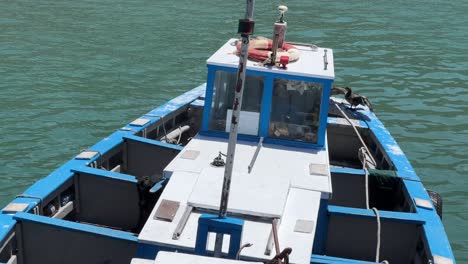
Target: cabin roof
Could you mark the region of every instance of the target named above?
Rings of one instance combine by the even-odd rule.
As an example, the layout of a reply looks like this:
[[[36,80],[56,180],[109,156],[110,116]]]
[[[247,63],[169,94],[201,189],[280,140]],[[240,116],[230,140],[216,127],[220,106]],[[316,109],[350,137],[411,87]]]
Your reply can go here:
[[[288,64],[287,69],[282,69],[275,67],[266,67],[261,65],[257,62],[249,60],[247,64],[247,69],[258,71],[310,77],[328,79],[333,80],[335,76],[334,72],[333,53],[333,49],[323,48],[320,47],[314,51],[311,47],[299,45],[295,45],[300,53],[300,57],[298,61]],[[233,68],[238,68],[239,58],[236,54],[236,45],[233,45],[237,39],[233,38],[229,40],[207,60],[207,65],[221,66]],[[325,51],[326,49],[328,65],[326,71],[324,65],[324,57]]]

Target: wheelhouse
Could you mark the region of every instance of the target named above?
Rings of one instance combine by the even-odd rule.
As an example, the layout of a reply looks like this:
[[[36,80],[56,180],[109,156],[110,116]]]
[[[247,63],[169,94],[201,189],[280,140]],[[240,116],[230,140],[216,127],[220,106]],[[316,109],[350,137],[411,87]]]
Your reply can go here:
[[[333,58],[333,51],[308,45],[296,45],[301,54],[298,61],[287,65],[283,68],[267,66],[248,60],[244,94],[241,109],[239,128],[239,138],[249,140],[257,140],[262,136],[265,143],[304,147],[324,147],[330,92],[334,77]],[[201,134],[220,137],[227,137],[229,132],[237,73],[238,59],[235,53],[235,39],[231,39],[220,48],[207,62],[208,72],[206,94]]]

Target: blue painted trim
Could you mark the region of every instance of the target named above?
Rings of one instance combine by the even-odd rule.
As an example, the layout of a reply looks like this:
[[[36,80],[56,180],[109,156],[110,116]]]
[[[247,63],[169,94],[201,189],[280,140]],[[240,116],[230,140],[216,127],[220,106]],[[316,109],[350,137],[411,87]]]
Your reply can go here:
[[[349,259],[336,257],[326,256],[315,254],[314,253],[311,257],[310,263],[313,264],[348,264],[346,263],[353,264],[375,264],[375,262],[370,262],[358,260]]]
[[[421,225],[427,221],[419,215],[414,213],[393,212],[389,211],[379,211],[379,213],[381,220],[398,222],[414,224]],[[374,218],[376,217],[373,211],[371,210],[356,208],[338,206],[328,205],[328,213],[331,215],[336,215],[356,217],[370,218]]]
[[[90,233],[111,238],[126,240],[134,242],[137,242],[137,238],[133,234],[121,231],[90,225],[84,224],[58,219],[26,213],[20,213],[16,214],[13,218],[19,222],[35,222],[33,223],[48,225],[59,229],[63,229],[80,232],[86,233]]]
[[[200,131],[199,134],[203,136],[219,138],[227,139],[229,138],[229,134],[225,132],[208,130],[210,131]],[[253,142],[257,142],[259,141],[259,137],[257,136],[250,135],[238,134],[238,140],[248,141]]]
[[[327,199],[321,199],[319,209],[316,226],[316,230],[314,239],[313,248],[313,254],[320,254],[322,255],[326,253],[326,245],[328,234],[328,223],[329,225],[328,209],[327,211],[329,200]]]
[[[161,116],[163,117],[189,104],[193,101],[197,99],[205,94],[206,84],[203,84],[179,96],[160,106],[152,110],[146,114],[141,117],[146,118],[149,116]],[[137,131],[140,131],[144,128],[141,128]]]
[[[436,210],[418,207],[414,205],[418,216],[425,220],[426,222],[423,226],[431,253],[435,255],[439,255],[453,260],[453,263],[455,263],[455,259],[447,236],[445,232],[443,224],[441,220],[437,214]],[[404,179],[403,182],[411,198],[419,198],[431,201],[430,198],[425,189],[422,183],[418,181],[408,180]],[[414,200],[412,200],[413,204],[414,204]]]
[[[196,255],[207,255],[207,248],[208,234],[211,232],[226,235],[230,235],[230,238],[228,254],[228,258],[235,259],[241,245],[242,232],[243,228],[244,220],[230,217],[219,217],[215,215],[207,214],[202,214],[199,218],[198,223],[198,227],[196,239],[195,250]]]
[[[271,77],[272,78],[282,78],[292,80],[304,81],[313,82],[320,82],[327,81],[331,82],[334,80],[329,79],[313,77],[306,76],[292,75],[286,73],[274,72],[269,72],[254,70],[247,68],[247,70],[246,74],[263,76],[267,78]],[[207,65],[208,69],[209,70],[220,71],[233,72],[237,72],[237,67],[230,67],[215,65]]]
[[[322,81],[318,81],[323,84],[322,89],[322,95],[320,108],[320,112],[318,134],[317,146],[321,147],[325,146],[325,136],[327,124],[328,120],[327,120],[329,109],[329,104],[332,82],[334,81],[330,80],[320,80]]]
[[[339,167],[331,167],[330,170],[331,173],[338,173],[349,174],[354,175],[365,176],[365,171],[362,169],[345,168]],[[379,176],[374,174],[373,171],[370,171],[369,176],[374,177],[381,177]],[[403,180],[403,179],[394,175],[395,176],[389,176],[392,177],[398,178],[398,180]],[[376,172],[378,171],[377,169]]]
[[[269,142],[275,144],[305,148],[310,148],[323,147],[325,144],[325,137],[331,87],[333,80],[284,74],[274,72],[266,72],[251,70],[247,69],[247,75],[255,75],[264,77],[264,94],[262,100],[262,106],[260,116],[259,136],[268,137],[268,132],[269,120],[271,108],[274,79],[278,78],[301,81],[312,82],[318,82],[323,84],[322,91],[322,97],[320,109],[320,121],[318,131],[317,143],[310,143],[287,140],[274,141],[278,139]],[[213,87],[216,71],[233,72],[237,71],[237,67],[231,67],[212,65],[208,65],[208,78],[204,111],[201,132],[212,132],[209,128],[209,121],[211,113],[211,109],[213,92]],[[211,134],[216,137],[222,136],[221,134]],[[226,134],[226,132],[220,132]]]
[[[109,171],[94,168],[86,167],[79,167],[81,168],[76,168],[71,170],[77,174],[86,174],[98,177],[103,177],[111,179],[116,180],[131,182],[136,184],[137,182],[136,178],[133,176],[125,174]]]
[[[408,159],[389,132],[384,126],[382,122],[376,117],[374,113],[369,111],[362,110],[357,112],[356,110],[357,114],[362,114],[366,115],[369,119],[367,123],[372,132],[395,167],[398,175],[403,178],[405,178],[419,181],[420,179],[416,174],[414,169],[411,165]]]
[[[184,147],[176,145],[163,142],[156,140],[130,135],[132,136],[123,136],[124,140],[128,140],[135,141],[151,145],[174,150],[179,151],[183,150]]]
[[[50,174],[46,177],[41,179],[36,182],[21,194],[26,197],[31,197],[29,198],[17,198],[12,202],[22,202],[31,203],[27,210],[28,211],[37,205],[42,201],[47,198],[50,194],[58,189],[69,180],[72,178],[73,174],[71,171],[71,168],[85,166],[90,162],[87,160],[71,160],[66,163]]]
[[[264,78],[263,98],[262,99],[261,112],[259,130],[259,136],[264,138],[268,137],[269,126],[270,122],[271,106],[273,92],[273,88],[274,82],[273,78]]]
[[[87,162],[86,165],[90,164],[90,163],[95,161],[98,159],[107,152],[117,147],[123,142],[122,137],[127,135],[131,135],[135,132],[127,131],[117,131],[100,141],[91,147],[90,146],[89,150],[94,151],[96,151],[100,153],[100,155],[95,157]]]
[[[128,124],[122,128],[124,129],[128,129],[136,133],[140,132],[156,122],[161,118],[185,106],[186,106],[192,102],[197,99],[205,93],[206,85],[207,84],[203,84],[169,101],[163,105],[156,108],[152,110],[146,114],[138,118],[150,120],[151,121],[142,126],[139,126]]]
[[[280,139],[272,138],[268,137],[264,139],[264,143],[278,145],[289,147],[301,148],[312,149],[323,149],[323,147],[316,144],[314,144],[306,142],[297,141]]]
[[[207,83],[205,97],[205,103],[203,111],[202,125],[200,130],[203,131],[208,131],[209,125],[210,115],[212,103],[214,84],[214,80],[216,72],[216,70],[209,67],[208,68]]]
[[[344,168],[340,167],[330,167],[330,172],[333,173],[353,174],[360,175],[365,175],[365,173],[363,169]]]
[[[9,236],[13,230],[15,226],[16,222],[12,217],[11,215],[4,215],[0,214],[0,247],[3,246]]]
[[[152,186],[150,190],[148,191],[151,193],[155,193],[162,189],[168,182],[169,179],[167,178],[162,178],[162,179]]]

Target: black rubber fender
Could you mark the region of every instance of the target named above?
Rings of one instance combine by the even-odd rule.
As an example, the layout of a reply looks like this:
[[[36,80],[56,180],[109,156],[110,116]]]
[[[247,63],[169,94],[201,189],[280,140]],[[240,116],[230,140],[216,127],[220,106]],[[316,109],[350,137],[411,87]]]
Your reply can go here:
[[[442,218],[442,213],[443,205],[442,196],[438,193],[434,191],[428,190],[427,191],[427,192],[429,195],[436,211],[440,218],[441,220]]]

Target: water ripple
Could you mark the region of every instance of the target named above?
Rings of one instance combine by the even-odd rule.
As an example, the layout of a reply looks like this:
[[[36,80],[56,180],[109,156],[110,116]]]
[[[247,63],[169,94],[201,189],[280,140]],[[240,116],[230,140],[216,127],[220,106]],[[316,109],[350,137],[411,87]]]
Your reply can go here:
[[[30,185],[76,154],[143,113],[204,81],[206,76],[205,60],[227,39],[236,36],[237,19],[243,16],[243,6],[235,1],[176,1],[124,1],[120,0],[84,1],[17,0],[1,2],[0,15],[0,117],[0,204],[4,204]],[[468,66],[467,1],[430,0],[423,3],[416,1],[298,1],[289,1],[287,38],[302,42],[310,42],[335,49],[336,85],[348,85],[371,99],[378,115],[396,138],[427,187],[441,193],[444,198],[444,220],[458,263],[468,263],[467,195],[468,111]],[[256,35],[271,36],[271,23],[275,20],[277,1],[257,0],[256,5]]]

